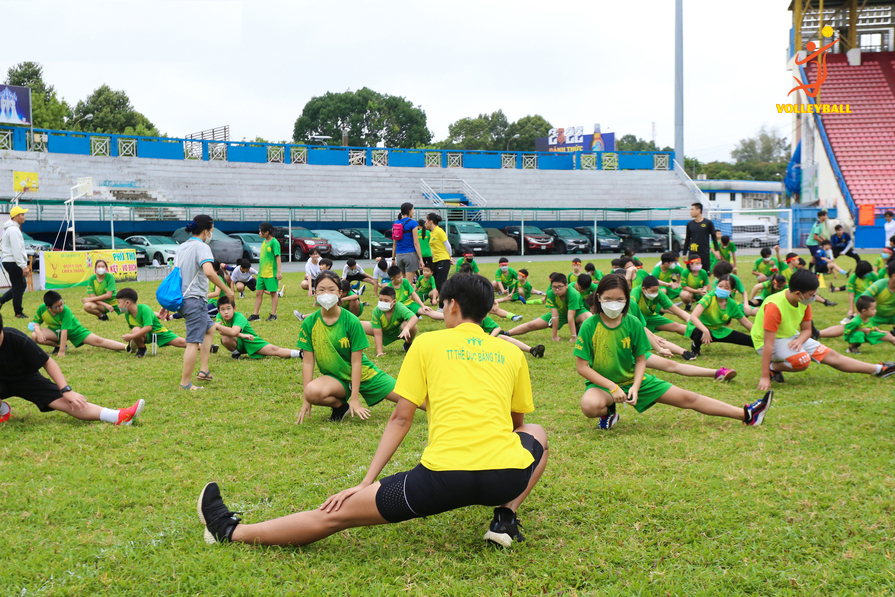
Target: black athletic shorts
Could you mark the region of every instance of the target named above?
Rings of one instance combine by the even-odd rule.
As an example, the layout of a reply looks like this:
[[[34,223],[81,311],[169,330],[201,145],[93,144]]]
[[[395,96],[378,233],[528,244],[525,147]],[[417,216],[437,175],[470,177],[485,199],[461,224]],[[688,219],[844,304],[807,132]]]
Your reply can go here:
[[[344,279],[352,283],[355,282],[362,282],[367,278],[367,274],[358,273],[356,274],[350,274],[346,277]]]
[[[38,373],[35,373],[29,376],[14,380],[0,380],[0,399],[5,399],[13,397],[19,397],[35,404],[41,412],[53,412],[49,404],[61,398],[62,394],[56,383]]]
[[[523,446],[534,456],[534,462],[526,469],[507,469],[472,471],[432,471],[420,464],[410,471],[401,472],[382,479],[376,497],[376,506],[383,518],[392,523],[402,522],[410,519],[432,515],[472,505],[496,506],[512,501],[526,489],[533,473],[543,455],[543,446],[530,434],[518,432]]]
[[[238,283],[242,283],[247,288],[252,291],[255,291],[257,287],[257,282],[256,278],[251,278],[249,281],[245,282],[236,282]]]

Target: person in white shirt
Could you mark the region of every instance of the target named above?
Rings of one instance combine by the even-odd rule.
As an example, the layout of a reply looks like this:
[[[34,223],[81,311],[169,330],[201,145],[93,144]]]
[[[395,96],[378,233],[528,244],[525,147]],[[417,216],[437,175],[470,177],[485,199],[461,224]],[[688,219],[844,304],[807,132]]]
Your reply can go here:
[[[236,265],[223,265],[223,268],[230,274],[230,287],[240,294],[240,298],[244,298],[244,291],[247,287],[253,293],[256,289],[257,283],[255,278],[258,274],[257,270],[251,267],[251,262],[247,259],[240,259]]]
[[[354,283],[374,283],[374,278],[367,274],[360,265],[358,265],[354,259],[349,258],[343,268],[342,275],[342,279],[348,281],[354,285]]]
[[[316,279],[321,270],[319,265],[320,261],[320,255],[318,249],[311,249],[309,258],[305,265],[305,278],[301,284],[301,288],[308,291],[308,295],[309,297],[313,296],[316,283]]]
[[[885,221],[884,227],[885,237],[884,242],[884,246],[890,246],[890,240],[895,234],[895,214],[891,210],[887,210],[884,215]]]
[[[10,219],[4,223],[0,240],[0,259],[2,259],[2,265],[8,275],[11,287],[0,299],[0,309],[7,302],[12,302],[16,318],[23,319],[29,318],[23,312],[22,301],[26,286],[25,276],[31,271],[27,258],[21,227],[25,220],[25,214],[29,210],[18,206],[11,208]]]

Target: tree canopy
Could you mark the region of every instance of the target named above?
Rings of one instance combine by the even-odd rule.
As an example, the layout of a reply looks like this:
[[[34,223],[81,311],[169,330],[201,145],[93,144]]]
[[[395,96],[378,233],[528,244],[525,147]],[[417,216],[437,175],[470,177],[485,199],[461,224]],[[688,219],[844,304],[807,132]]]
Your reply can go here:
[[[740,140],[735,148],[731,153],[731,157],[738,164],[746,163],[751,164],[766,163],[787,162],[789,158],[789,145],[787,139],[779,136],[776,131],[763,125],[754,137]]]
[[[11,85],[22,86],[31,88],[33,126],[36,128],[65,129],[65,119],[71,115],[71,109],[65,101],[58,97],[53,86],[46,83],[43,78],[43,68],[38,62],[22,62],[8,69],[5,83]]]
[[[322,144],[313,138],[314,134],[332,137],[330,144],[342,145],[342,127],[348,128],[348,145],[374,147],[381,145],[397,148],[412,148],[429,144],[432,136],[427,127],[426,113],[404,97],[385,95],[365,87],[359,90],[336,93],[328,92],[322,96],[313,97],[305,105],[294,126],[293,141],[299,143]]]
[[[72,122],[78,122],[78,130],[89,132],[112,134],[130,134],[148,136],[161,136],[155,127],[146,116],[134,109],[125,91],[115,90],[104,84],[95,90],[84,100],[78,102],[72,114]],[[93,114],[92,120],[85,119],[88,114]]]
[[[615,148],[618,151],[675,151],[672,147],[667,146],[660,149],[653,140],[647,141],[632,134],[628,134],[616,139]]]

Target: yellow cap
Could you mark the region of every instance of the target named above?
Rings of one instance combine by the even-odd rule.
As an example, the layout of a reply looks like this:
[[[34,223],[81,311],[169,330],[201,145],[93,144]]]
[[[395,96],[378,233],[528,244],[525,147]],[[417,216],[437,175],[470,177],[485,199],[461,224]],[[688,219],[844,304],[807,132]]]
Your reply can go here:
[[[12,218],[16,217],[21,214],[27,213],[29,210],[25,208],[19,207],[21,206],[17,206],[11,209],[10,216]]]

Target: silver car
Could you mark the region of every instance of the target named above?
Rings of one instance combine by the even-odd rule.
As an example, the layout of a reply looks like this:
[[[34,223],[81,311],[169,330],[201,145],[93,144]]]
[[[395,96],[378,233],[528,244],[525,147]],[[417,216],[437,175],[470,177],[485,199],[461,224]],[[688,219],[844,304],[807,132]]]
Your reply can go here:
[[[328,241],[331,246],[331,255],[334,257],[360,257],[362,253],[360,244],[356,241],[335,230],[320,229],[316,229],[311,231],[315,235]]]

